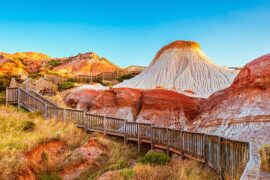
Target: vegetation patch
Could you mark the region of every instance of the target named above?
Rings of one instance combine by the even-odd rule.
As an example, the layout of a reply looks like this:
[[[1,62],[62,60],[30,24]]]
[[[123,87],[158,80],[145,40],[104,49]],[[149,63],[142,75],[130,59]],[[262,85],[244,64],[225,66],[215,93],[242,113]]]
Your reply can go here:
[[[21,124],[21,130],[26,131],[30,131],[34,130],[35,126],[36,126],[34,122],[32,121],[23,121]]]
[[[55,173],[42,173],[38,175],[37,178],[39,180],[62,180],[62,178],[58,175]]]
[[[148,152],[147,153],[143,158],[141,161],[143,164],[158,165],[163,165],[168,163],[169,161],[170,163],[170,156],[169,156],[162,151],[156,151],[152,150]]]
[[[31,73],[30,75],[29,73],[29,78],[36,79],[37,79],[44,76],[43,75],[42,73]]]
[[[133,169],[127,168],[125,168],[120,171],[120,175],[126,180],[128,180],[132,179],[135,175],[135,171]]]
[[[74,149],[82,145],[89,139],[89,135],[82,130],[77,128],[74,124],[70,123],[63,123],[59,121],[55,120],[45,120],[38,114],[32,113],[29,117],[29,114],[19,109],[12,106],[6,107],[2,105],[0,107],[0,137],[5,137],[0,140],[0,179],[16,179],[15,175],[19,172],[27,172],[26,162],[22,157],[22,153],[26,152],[43,143],[57,140],[63,143],[70,149]],[[44,152],[41,157],[44,161],[49,158]],[[48,163],[50,164],[53,160],[49,159]]]
[[[120,76],[117,80],[119,81],[117,82],[124,82],[122,81],[130,79],[136,76],[132,74],[127,74],[125,75]]]
[[[7,86],[9,85],[10,81],[8,78],[9,77],[1,76],[0,77],[0,91],[5,91]]]
[[[69,81],[64,81],[63,83],[59,84],[59,90],[62,91],[73,88],[74,86],[75,88],[75,83],[73,81],[67,80]]]
[[[63,63],[59,60],[54,59],[48,62],[48,63],[50,66],[55,67],[60,65]]]
[[[94,78],[92,81],[92,82],[102,84],[100,85],[106,86],[107,84],[103,82],[102,78]]]

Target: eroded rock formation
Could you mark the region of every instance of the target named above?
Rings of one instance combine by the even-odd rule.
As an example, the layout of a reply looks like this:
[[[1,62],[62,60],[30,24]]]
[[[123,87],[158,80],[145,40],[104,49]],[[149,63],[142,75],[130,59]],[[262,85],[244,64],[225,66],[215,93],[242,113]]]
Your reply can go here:
[[[190,123],[199,112],[199,107],[197,99],[192,98],[175,92],[162,89],[147,90],[143,90],[127,88],[116,88],[108,90],[102,91],[97,95],[97,91],[89,90],[82,90],[76,91],[71,93],[65,97],[66,103],[71,107],[79,109],[87,110],[93,114],[118,118],[141,122],[153,123],[158,126],[164,126],[175,127],[179,128],[187,123]]]

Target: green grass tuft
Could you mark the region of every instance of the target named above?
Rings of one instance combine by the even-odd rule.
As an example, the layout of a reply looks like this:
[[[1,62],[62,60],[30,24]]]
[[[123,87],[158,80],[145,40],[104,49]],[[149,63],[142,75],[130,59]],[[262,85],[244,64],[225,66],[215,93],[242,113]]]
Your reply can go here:
[[[169,163],[170,161],[170,156],[169,156],[162,151],[154,151],[152,150],[150,151],[145,155],[141,161],[143,165],[144,164],[159,165],[163,165]]]

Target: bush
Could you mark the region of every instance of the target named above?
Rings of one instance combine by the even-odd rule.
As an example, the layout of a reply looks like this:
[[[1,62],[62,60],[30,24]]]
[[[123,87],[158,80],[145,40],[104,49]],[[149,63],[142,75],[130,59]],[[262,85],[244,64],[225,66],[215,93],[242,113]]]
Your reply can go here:
[[[35,123],[31,121],[23,121],[21,125],[21,129],[24,131],[30,131],[34,130],[35,126]]]
[[[68,81],[64,81],[63,83],[59,84],[59,90],[61,91],[69,89],[75,87],[75,86],[74,82]]]
[[[43,77],[43,75],[39,73],[34,73],[32,74],[31,75],[30,73],[29,78],[36,79],[40,77]]]
[[[122,81],[130,79],[136,76],[132,74],[127,74],[125,75],[120,76],[117,80],[119,81],[117,82],[124,82]]]
[[[125,168],[121,170],[120,173],[121,176],[124,177],[125,180],[128,180],[133,178],[135,174],[135,171],[133,169]]]
[[[5,78],[1,77],[0,78],[0,91],[3,91],[7,89],[5,88],[9,85],[10,81]]]
[[[106,86],[106,83],[103,82],[102,78],[96,78],[92,80],[94,81],[92,82],[98,83],[104,86]]]
[[[41,173],[43,174],[39,174],[37,178],[39,180],[61,180],[62,178],[56,174],[52,173],[53,174]]]
[[[154,151],[152,150],[148,152],[147,153],[143,158],[141,161],[143,164],[160,165],[163,165],[169,162],[170,162],[170,157],[162,151]]]
[[[54,67],[62,64],[63,63],[59,60],[52,60],[48,62],[48,64]]]

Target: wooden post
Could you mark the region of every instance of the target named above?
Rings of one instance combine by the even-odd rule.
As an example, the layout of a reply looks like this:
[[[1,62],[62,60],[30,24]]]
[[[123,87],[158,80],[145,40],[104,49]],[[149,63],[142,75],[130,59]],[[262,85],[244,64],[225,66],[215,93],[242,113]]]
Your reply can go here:
[[[169,153],[169,130],[167,125],[166,132],[166,151],[168,155]]]
[[[44,115],[45,120],[47,120],[48,116],[48,111],[47,113],[48,109],[48,104],[46,102],[45,105],[44,112],[45,110]]]
[[[152,134],[150,134],[151,140],[151,150],[155,149],[154,148],[153,134],[153,124],[151,122],[151,129],[150,133]]]
[[[208,137],[205,133],[204,135],[204,154],[205,166],[208,166]]]
[[[126,125],[127,119],[125,119],[124,122],[124,142],[126,145],[127,141],[127,134]]]
[[[181,159],[185,158],[184,157],[183,146],[183,132],[184,131],[180,130],[180,145]]]
[[[63,121],[67,120],[66,119],[66,109],[63,109]]]
[[[21,92],[19,87],[17,91],[18,91],[18,98],[17,96],[18,100],[17,99],[18,103],[18,108],[22,107],[21,106],[21,101],[20,103],[21,98],[20,100],[21,96]]]
[[[86,132],[88,129],[87,124],[86,113],[88,112],[84,111],[83,116],[83,127]]]
[[[6,106],[8,106],[8,88],[6,86]]]
[[[103,134],[106,135],[106,118],[104,114],[103,125]]]
[[[219,135],[218,142],[219,152],[218,150],[219,154],[219,157],[218,155],[219,159],[219,169],[220,179],[223,180],[224,180],[223,172],[222,163],[222,158],[223,160],[222,155],[223,155],[221,151],[222,151],[222,147],[220,146],[222,146],[221,142],[221,138]]]
[[[138,123],[137,122],[137,126],[138,130],[137,128],[138,137],[137,142],[138,140],[138,151],[139,153],[141,149],[140,144],[140,124]]]

